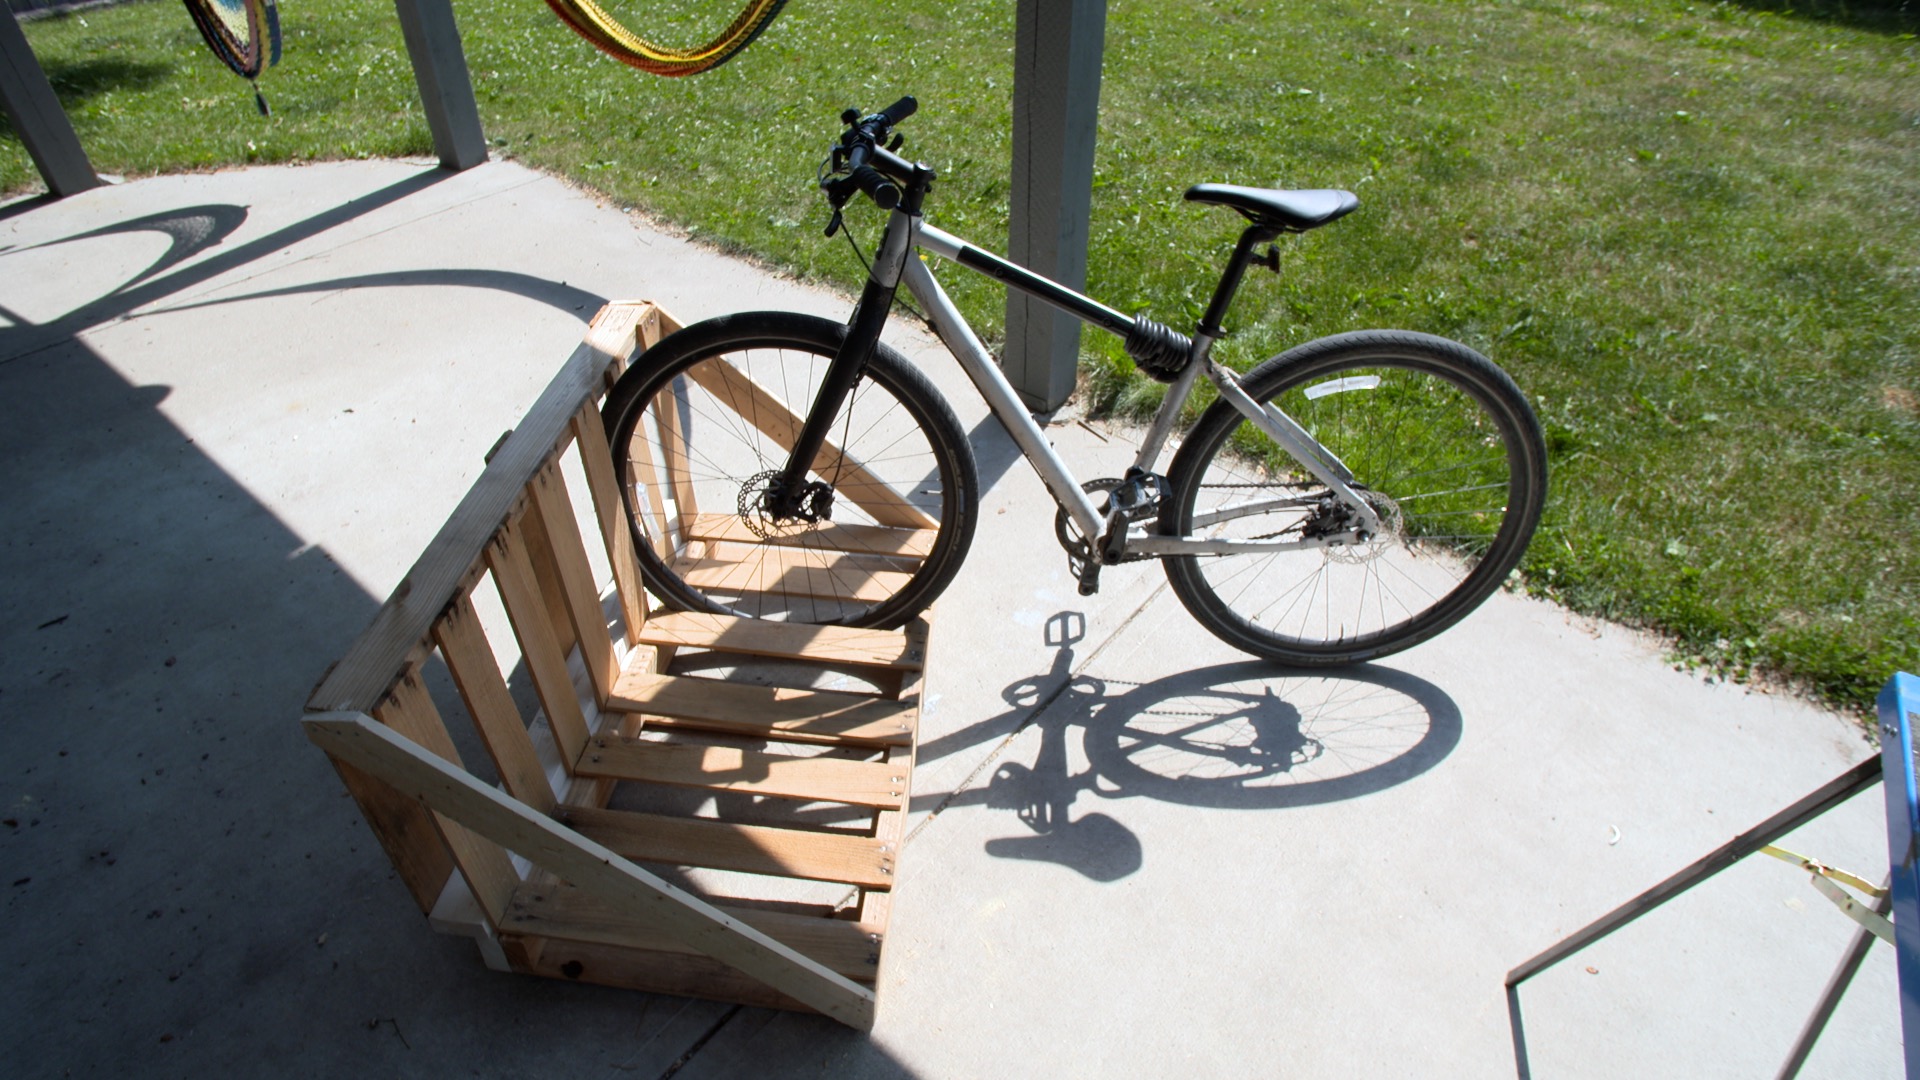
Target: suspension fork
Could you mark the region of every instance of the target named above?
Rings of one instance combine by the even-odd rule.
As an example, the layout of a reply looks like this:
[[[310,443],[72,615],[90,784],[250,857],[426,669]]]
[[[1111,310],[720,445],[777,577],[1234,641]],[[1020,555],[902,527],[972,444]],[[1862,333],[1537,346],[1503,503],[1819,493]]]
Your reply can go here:
[[[778,479],[767,492],[763,509],[778,519],[798,516],[811,500],[806,475],[830,434],[830,427],[867,366],[889,316],[904,264],[911,248],[912,231],[918,219],[903,206],[893,211],[844,339],[828,369]]]

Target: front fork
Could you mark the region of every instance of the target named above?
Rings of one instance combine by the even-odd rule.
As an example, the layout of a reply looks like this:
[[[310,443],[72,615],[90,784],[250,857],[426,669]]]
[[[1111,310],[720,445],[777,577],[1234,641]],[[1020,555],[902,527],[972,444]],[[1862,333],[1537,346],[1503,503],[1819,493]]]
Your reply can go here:
[[[864,372],[888,318],[911,242],[911,233],[917,218],[902,209],[894,210],[844,338],[829,367],[780,474],[762,497],[762,510],[776,520],[813,519],[826,516],[822,509],[830,505],[830,493],[806,482],[810,466],[816,460],[845,401]]]

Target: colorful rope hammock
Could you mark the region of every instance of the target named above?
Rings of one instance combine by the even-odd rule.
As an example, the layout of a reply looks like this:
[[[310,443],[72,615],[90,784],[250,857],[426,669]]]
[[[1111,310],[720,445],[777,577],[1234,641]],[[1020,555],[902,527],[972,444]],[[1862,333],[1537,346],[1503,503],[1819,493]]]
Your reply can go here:
[[[281,37],[276,0],[182,0],[210,49],[233,72],[253,83],[256,105],[262,116],[269,115],[268,106],[255,81],[265,68],[280,61]]]
[[[636,35],[591,0],[547,0],[548,6],[574,30],[598,48],[623,63],[655,75],[675,77],[697,74],[718,67],[753,41],[769,25],[787,0],[749,0],[739,16],[716,38],[691,50],[660,46]]]

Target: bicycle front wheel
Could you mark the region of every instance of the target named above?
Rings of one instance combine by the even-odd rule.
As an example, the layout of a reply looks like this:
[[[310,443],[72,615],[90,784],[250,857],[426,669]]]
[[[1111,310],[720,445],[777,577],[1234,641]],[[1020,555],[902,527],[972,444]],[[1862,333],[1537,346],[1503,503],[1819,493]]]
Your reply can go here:
[[[795,314],[761,312],[722,317],[682,329],[655,345],[617,382],[602,409],[645,581],[668,607],[763,619],[867,627],[896,627],[930,604],[958,570],[977,519],[976,468],[957,418],[920,372],[894,350],[880,344],[834,419],[828,439],[807,473],[814,492],[803,516],[773,517],[761,498],[781,471],[846,329],[828,320]]]
[[[1262,364],[1244,378],[1243,387],[1255,400],[1274,405],[1296,421],[1355,474],[1355,486],[1381,518],[1381,530],[1366,541],[1266,552],[1167,558],[1169,583],[1192,615],[1218,637],[1248,653],[1296,665],[1325,666],[1358,662],[1408,648],[1452,626],[1496,590],[1522,557],[1543,509],[1547,480],[1545,450],[1537,420],[1511,379],[1478,352],[1445,339],[1407,332],[1365,331],[1312,341]],[[1176,455],[1168,476],[1173,495],[1162,507],[1163,534],[1284,543],[1337,535],[1341,512],[1321,483],[1239,412],[1221,401],[1202,416]]]

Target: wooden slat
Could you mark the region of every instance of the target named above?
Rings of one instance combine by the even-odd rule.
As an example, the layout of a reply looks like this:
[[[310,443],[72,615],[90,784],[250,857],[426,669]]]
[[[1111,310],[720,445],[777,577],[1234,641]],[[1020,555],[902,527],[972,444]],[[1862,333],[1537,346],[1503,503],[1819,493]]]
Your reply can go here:
[[[604,703],[610,695],[618,665],[618,661],[568,492],[557,465],[548,465],[529,486],[535,511],[544,525],[569,618],[584,661],[595,688],[597,701]]]
[[[638,913],[613,907],[576,888],[563,885],[529,886],[517,890],[509,906],[503,930],[552,938],[679,953],[692,951],[684,943],[661,931]],[[755,928],[834,971],[863,982],[871,982],[879,964],[884,926],[848,920],[716,905],[722,912]]]
[[[527,554],[525,541],[516,522],[502,528],[487,549],[487,562],[499,590],[524,658],[564,759],[570,763],[578,758],[589,737],[588,726],[566,666],[566,660],[546,618],[545,604]]]
[[[515,801],[361,715],[333,713],[309,717],[303,724],[309,739],[335,757],[376,776],[501,845],[520,854],[618,910],[634,911],[704,954],[723,961],[814,1008],[859,1029],[873,1026],[874,993],[630,862],[610,850]]]
[[[574,418],[573,429],[602,539],[612,571],[629,645],[638,644],[638,635],[646,619],[646,603],[630,525],[627,519],[603,426],[598,409],[590,403]]]
[[[337,759],[331,761],[402,882],[423,914],[430,914],[456,868],[432,812],[413,799],[402,794],[383,781]]]
[[[804,424],[803,419],[774,394],[725,360],[715,358],[689,368],[688,376],[783,448],[791,450]],[[862,508],[879,524],[907,528],[931,528],[937,523],[906,501],[856,459],[828,441],[813,464],[815,474],[833,478],[836,494]]]
[[[552,543],[547,534],[545,523],[533,501],[533,485],[530,481],[526,489],[526,502],[510,519],[518,522],[518,530],[526,548],[527,558],[546,623],[562,655],[570,654],[576,643],[576,635],[569,613]]]
[[[661,451],[660,467],[673,492],[676,512],[683,523],[699,512],[692,482],[686,443],[682,428],[679,388],[677,383],[669,385],[653,403],[651,411],[657,426]],[[659,527],[663,534],[669,532],[669,523],[665,516],[659,516]]]
[[[905,798],[908,776],[898,765],[833,757],[795,757],[733,747],[667,743],[663,741],[596,737],[574,770],[579,774],[671,785],[875,807],[899,807]]]
[[[674,568],[689,585],[706,593],[742,596],[783,596],[838,600],[856,600],[871,603],[882,602],[899,592],[911,577],[910,573],[888,568],[887,561],[849,555],[769,546],[750,549],[735,545],[718,545],[702,557],[677,561]]]
[[[539,760],[524,721],[499,670],[498,661],[487,640],[469,596],[458,597],[446,616],[434,625],[434,637],[505,788],[517,799],[542,812],[550,812],[555,803],[554,791]]]
[[[561,806],[555,817],[590,839],[636,861],[852,884],[875,889],[891,888],[895,852],[890,843],[870,837],[624,811]]]
[[[651,674],[629,671],[620,678],[608,707],[717,731],[800,740],[905,745],[912,738],[918,701],[901,702],[836,691],[792,689]]]
[[[533,965],[520,970],[536,976],[680,997],[699,998],[771,1009],[819,1012],[708,956],[631,948],[544,938],[546,945]]]
[[[521,883],[505,850],[437,810],[434,817],[453,860],[490,925],[497,926],[514,889]],[[394,732],[458,770],[462,765],[450,736],[424,687],[411,672],[397,683],[391,695],[376,708],[374,716]]]
[[[904,846],[910,809],[911,783],[917,760],[919,741],[917,737],[904,747],[889,748],[886,763],[908,778],[906,797],[898,806],[882,809],[875,817],[873,835],[899,850]],[[883,926],[891,919],[892,891],[863,891],[858,910],[862,919]],[[930,625],[925,617],[913,620],[901,631],[923,658],[929,649]],[[925,694],[925,667],[918,670],[902,672],[901,695],[920,699]]]
[[[374,619],[309,698],[308,710],[369,711],[388,689],[416,650],[427,641],[430,627],[452,599],[493,534],[519,501],[525,481],[551,453],[582,404],[601,391],[604,373],[615,357],[629,355],[634,349],[636,324],[651,304],[610,304],[597,314],[586,337],[512,434]]]
[[[933,529],[916,529],[822,522],[802,533],[776,536],[763,540],[736,514],[700,514],[687,524],[686,533],[692,538],[753,544],[772,544],[778,546],[799,546],[852,553],[924,560],[938,535]]]
[[[688,647],[710,649],[736,654],[910,670],[922,667],[923,650],[900,631],[849,628],[745,619],[700,612],[668,612],[653,616],[638,640],[661,647]]]
[[[652,545],[656,556],[664,560],[672,556],[672,542],[665,498],[667,480],[655,461],[654,444],[643,418],[631,434],[626,445],[618,448],[609,447],[609,461],[612,466],[617,492],[626,498],[635,497],[633,485],[637,483],[644,486],[646,498],[655,523],[652,533]],[[623,518],[627,509],[622,505]]]

